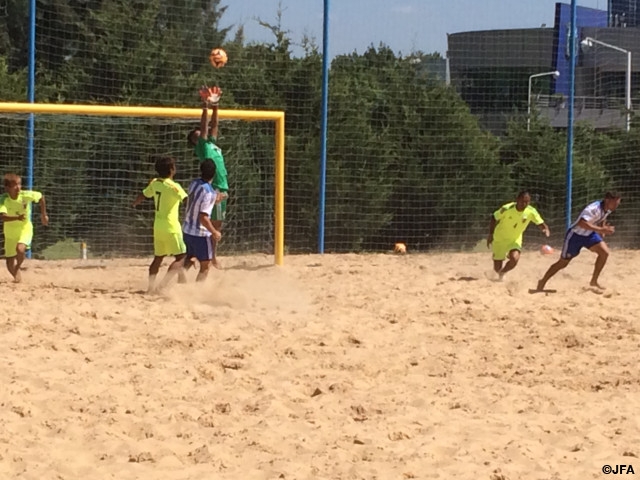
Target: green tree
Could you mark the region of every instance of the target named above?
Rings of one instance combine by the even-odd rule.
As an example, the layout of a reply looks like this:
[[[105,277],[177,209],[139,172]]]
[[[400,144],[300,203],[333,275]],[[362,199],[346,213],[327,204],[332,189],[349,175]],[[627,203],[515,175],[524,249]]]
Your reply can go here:
[[[511,121],[501,146],[501,157],[506,167],[510,168],[513,180],[519,189],[528,189],[532,194],[536,205],[556,236],[560,237],[564,234],[567,172],[566,151],[566,133],[552,128],[547,122],[537,120],[532,122],[530,131],[527,131],[526,124],[521,118]],[[593,147],[595,142],[606,142],[606,138],[585,125],[577,125],[574,143],[573,170],[573,190],[572,203],[574,216],[588,202],[599,198],[611,184],[611,179],[603,164],[600,155],[604,154],[605,150]]]

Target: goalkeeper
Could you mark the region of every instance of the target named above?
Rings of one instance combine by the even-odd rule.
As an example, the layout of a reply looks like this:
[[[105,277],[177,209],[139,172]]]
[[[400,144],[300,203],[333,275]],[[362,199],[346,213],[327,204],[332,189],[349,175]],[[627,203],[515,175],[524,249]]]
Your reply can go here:
[[[216,172],[211,185],[217,191],[216,203],[212,210],[211,217],[213,226],[217,231],[221,231],[222,224],[225,219],[229,187],[228,188],[227,172],[221,148],[217,145],[218,131],[218,105],[222,92],[219,87],[202,87],[199,92],[200,96],[203,101],[203,108],[199,127],[188,133],[188,143],[193,149],[200,163],[208,159],[214,161]],[[221,268],[216,256],[216,247],[218,242],[213,235],[211,238],[213,255],[211,264],[216,268]],[[208,119],[208,106],[212,111],[210,125]]]

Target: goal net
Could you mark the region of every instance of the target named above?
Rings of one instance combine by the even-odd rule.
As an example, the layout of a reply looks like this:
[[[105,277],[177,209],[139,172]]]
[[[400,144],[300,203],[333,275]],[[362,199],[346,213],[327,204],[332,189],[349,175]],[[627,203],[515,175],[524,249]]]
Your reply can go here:
[[[170,156],[176,159],[177,172],[174,179],[187,190],[190,181],[199,176],[199,164],[192,148],[186,142],[187,133],[199,124],[200,110],[182,109],[198,115],[179,116],[179,109],[171,117],[80,114],[76,113],[36,114],[33,148],[33,189],[45,194],[50,218],[50,226],[42,227],[39,222],[39,213],[34,208],[33,221],[35,229],[33,251],[36,256],[59,242],[85,242],[90,256],[104,257],[153,255],[153,202],[149,201],[134,209],[131,205],[133,200],[156,174],[153,163],[160,156]],[[219,140],[229,174],[230,196],[220,249],[222,255],[253,252],[276,253],[281,252],[276,243],[276,122],[259,118],[270,116],[258,111],[251,122],[234,119],[232,112],[221,118]],[[23,176],[23,189],[28,172],[26,158],[28,114],[4,112],[0,126],[0,164],[4,172],[14,172]],[[282,114],[272,111],[274,120]]]

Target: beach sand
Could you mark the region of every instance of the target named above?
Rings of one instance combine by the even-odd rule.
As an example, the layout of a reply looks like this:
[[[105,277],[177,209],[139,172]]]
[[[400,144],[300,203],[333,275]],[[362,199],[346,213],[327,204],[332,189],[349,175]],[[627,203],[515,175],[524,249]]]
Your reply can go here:
[[[524,252],[520,265],[501,282],[490,280],[490,253],[339,255],[286,256],[284,267],[273,267],[273,256],[228,257],[203,285],[193,283],[195,272],[189,272],[189,285],[175,285],[163,296],[144,295],[149,259],[29,262],[21,284],[13,284],[4,268],[0,276],[2,307],[0,329],[0,479],[36,479],[471,479],[498,480],[603,478],[602,465],[632,465],[640,475],[640,428],[638,296],[640,252],[614,250],[601,278],[605,292],[587,288],[595,256],[586,251],[548,284],[554,294],[528,294],[544,271],[557,257]]]

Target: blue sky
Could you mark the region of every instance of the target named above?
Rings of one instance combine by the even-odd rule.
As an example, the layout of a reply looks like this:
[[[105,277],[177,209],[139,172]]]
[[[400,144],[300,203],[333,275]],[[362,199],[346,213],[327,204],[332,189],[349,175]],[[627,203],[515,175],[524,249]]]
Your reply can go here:
[[[331,56],[355,52],[361,53],[370,45],[378,46],[381,42],[387,45],[395,52],[405,55],[418,50],[428,53],[437,52],[446,53],[447,34],[466,31],[508,28],[536,28],[543,24],[553,27],[556,0],[330,0],[330,21],[329,52]],[[247,41],[270,42],[274,39],[272,33],[258,24],[256,17],[275,25],[279,4],[283,9],[282,26],[296,43],[305,35],[314,37],[318,46],[322,47],[323,12],[324,0],[223,0],[221,4],[229,6],[222,20],[223,26],[244,24]],[[607,10],[607,0],[578,0],[578,6]],[[570,0],[561,3],[569,4]]]

